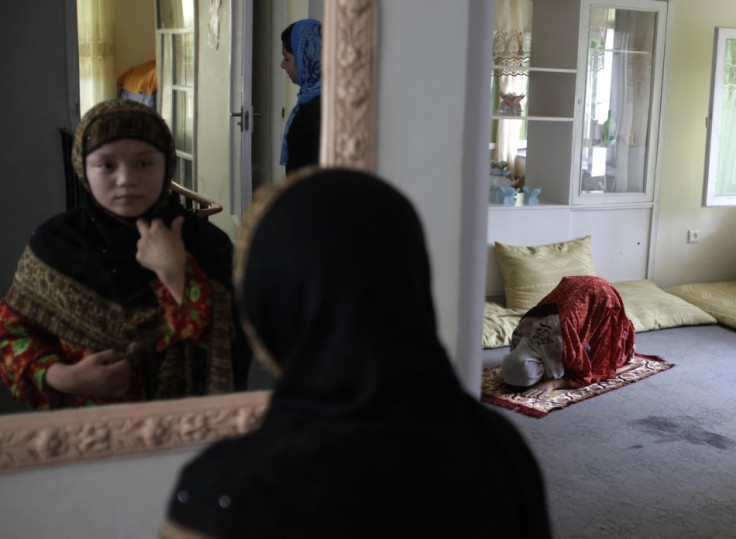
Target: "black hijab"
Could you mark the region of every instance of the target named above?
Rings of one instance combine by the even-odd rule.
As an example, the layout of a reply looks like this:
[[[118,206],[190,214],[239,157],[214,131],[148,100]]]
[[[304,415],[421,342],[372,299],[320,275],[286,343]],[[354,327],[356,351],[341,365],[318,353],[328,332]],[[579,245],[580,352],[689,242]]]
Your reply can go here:
[[[135,257],[139,235],[134,219],[124,219],[111,214],[97,203],[90,194],[84,192],[82,205],[52,218],[38,227],[29,240],[29,248],[40,261],[69,278],[75,280],[104,298],[123,307],[150,306],[156,305],[156,298],[150,286],[155,274],[138,263]],[[162,220],[169,226],[175,217],[184,216],[182,236],[187,252],[193,255],[206,275],[231,290],[231,274],[232,244],[226,234],[207,221],[197,217],[183,207],[174,195],[169,195],[168,190],[164,197],[165,201],[145,216],[150,219],[157,218]]]
[[[438,338],[432,299],[429,262],[420,221],[410,202],[388,183],[362,172],[337,169],[317,171],[276,190],[276,195],[256,209],[256,219],[245,219],[236,255],[236,299],[257,354],[267,355],[282,371],[261,428],[251,435],[218,443],[184,469],[169,508],[171,529],[189,528],[214,537],[380,537],[397,535],[447,537],[486,537],[511,530],[518,537],[548,537],[549,531],[541,477],[531,453],[510,423],[464,394]]]
[[[76,128],[72,150],[72,162],[76,175],[85,190],[80,207],[52,218],[35,231],[29,243],[30,250],[44,263],[89,288],[101,296],[122,306],[155,305],[156,300],[149,283],[155,277],[154,273],[140,265],[135,258],[139,236],[134,218],[122,218],[101,207],[90,193],[86,170],[86,156],[105,144],[124,139],[140,140],[158,149],[165,157],[165,176],[159,198],[143,216],[148,220],[159,218],[169,225],[176,216],[186,217],[181,234],[187,250],[201,263],[207,275],[230,287],[232,246],[227,236],[205,220],[198,219],[185,210],[170,190],[176,163],[174,139],[165,121],[150,107],[125,99],[115,99],[98,103],[86,113]]]
[[[427,390],[456,394],[460,391],[436,334],[436,325],[430,289],[429,263],[419,219],[409,202],[388,184],[357,172],[327,169],[289,187],[275,201],[255,231],[249,250],[242,285],[237,295],[242,314],[283,372],[274,396],[273,406],[332,418],[384,413],[388,403],[395,410],[398,402],[413,408],[414,398],[408,398],[404,381],[411,376]]]

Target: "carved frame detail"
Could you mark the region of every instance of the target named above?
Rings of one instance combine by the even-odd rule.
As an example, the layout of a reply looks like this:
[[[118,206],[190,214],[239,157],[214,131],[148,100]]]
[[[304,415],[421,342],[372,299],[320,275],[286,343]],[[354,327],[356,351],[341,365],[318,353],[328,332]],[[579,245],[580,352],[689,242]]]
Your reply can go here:
[[[242,435],[257,428],[268,406],[270,391],[257,391],[222,396],[193,398],[148,403],[11,415],[0,418],[0,473],[54,465],[124,457],[205,445],[223,437]],[[377,26],[377,9],[375,0],[325,0],[323,30],[322,149],[320,162],[326,166],[343,166],[368,170],[373,168],[374,106],[373,82],[375,69]]]
[[[259,391],[212,397],[192,398],[143,404],[115,405],[96,408],[20,414],[2,418],[0,425],[0,471],[4,471],[74,462],[126,456],[171,449],[185,445],[197,445],[209,443],[223,437],[239,435],[257,428],[267,407],[270,391]]]
[[[376,68],[378,11],[375,0],[326,0],[323,30],[323,63],[321,164],[325,166],[340,166],[373,171],[375,101],[373,88]]]

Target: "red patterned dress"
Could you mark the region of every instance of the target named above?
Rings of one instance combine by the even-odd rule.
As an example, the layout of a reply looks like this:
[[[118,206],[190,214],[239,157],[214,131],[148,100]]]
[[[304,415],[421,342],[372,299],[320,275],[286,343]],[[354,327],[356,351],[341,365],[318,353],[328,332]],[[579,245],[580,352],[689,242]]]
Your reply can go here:
[[[118,399],[65,394],[54,389],[45,382],[46,371],[54,362],[76,363],[84,357],[98,350],[52,334],[11,310],[4,302],[0,300],[0,377],[16,400],[24,401],[32,408],[38,410],[106,404],[118,402],[134,402],[144,400],[143,364],[130,356],[132,370],[130,390],[126,396]],[[161,324],[155,332],[157,336],[152,345],[155,354],[162,355],[185,341],[206,349],[208,345],[208,327],[211,319],[212,291],[206,277],[192,256],[188,256],[186,270],[187,276],[182,304],[178,304],[157,277],[150,283],[158,301]],[[99,319],[99,325],[105,328],[105,320]]]
[[[556,288],[540,301],[538,305],[556,304],[559,315],[564,354],[563,363],[565,372],[564,377],[570,387],[581,387],[615,376],[616,370],[630,360],[634,352],[635,329],[625,313],[623,302],[618,292],[612,284],[603,278],[591,276],[574,276],[563,278]]]

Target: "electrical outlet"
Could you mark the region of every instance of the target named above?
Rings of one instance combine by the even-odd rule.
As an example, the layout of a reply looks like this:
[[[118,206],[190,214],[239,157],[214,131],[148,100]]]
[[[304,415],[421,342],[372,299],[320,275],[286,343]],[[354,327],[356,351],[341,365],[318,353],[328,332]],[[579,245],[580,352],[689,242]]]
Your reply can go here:
[[[697,243],[699,240],[699,231],[697,230],[688,230],[688,234],[687,241],[689,243]]]

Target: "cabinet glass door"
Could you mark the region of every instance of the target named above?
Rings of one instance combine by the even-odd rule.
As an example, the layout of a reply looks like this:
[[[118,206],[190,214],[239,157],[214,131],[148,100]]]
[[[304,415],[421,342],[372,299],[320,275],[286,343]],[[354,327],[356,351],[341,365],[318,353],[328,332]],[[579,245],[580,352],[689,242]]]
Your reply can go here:
[[[577,203],[652,201],[652,193],[661,83],[661,55],[664,16],[658,2],[636,2],[637,9],[612,8],[592,1],[587,16],[588,25],[583,113],[581,117],[582,123],[579,185]],[[650,4],[657,9],[645,9]]]

